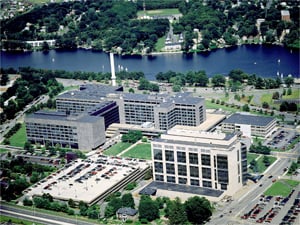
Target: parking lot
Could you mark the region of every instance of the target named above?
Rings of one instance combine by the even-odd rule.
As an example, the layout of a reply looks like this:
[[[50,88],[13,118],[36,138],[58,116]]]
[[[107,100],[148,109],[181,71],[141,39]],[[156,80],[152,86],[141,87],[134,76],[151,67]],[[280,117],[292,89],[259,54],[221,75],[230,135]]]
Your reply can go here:
[[[56,199],[67,200],[72,199],[75,201],[83,201],[87,203],[91,202],[105,191],[110,189],[114,185],[121,181],[126,177],[137,170],[146,168],[147,166],[146,162],[133,159],[126,159],[115,157],[108,157],[100,154],[96,154],[85,160],[80,159],[65,165],[65,167],[47,177],[31,187],[25,190],[24,194],[29,197],[36,195],[40,196],[45,193],[48,193]]]
[[[289,196],[284,198],[279,196],[275,197],[262,195],[257,201],[255,201],[253,206],[251,209],[247,209],[241,217],[241,219],[246,220],[251,223],[258,223],[273,224],[288,225],[299,224],[300,202],[300,193],[299,188],[296,190],[292,190]]]
[[[299,133],[296,133],[296,131],[284,129],[279,129],[264,143],[269,147],[277,149],[285,150],[288,145],[292,143],[295,139],[297,139],[300,135]]]

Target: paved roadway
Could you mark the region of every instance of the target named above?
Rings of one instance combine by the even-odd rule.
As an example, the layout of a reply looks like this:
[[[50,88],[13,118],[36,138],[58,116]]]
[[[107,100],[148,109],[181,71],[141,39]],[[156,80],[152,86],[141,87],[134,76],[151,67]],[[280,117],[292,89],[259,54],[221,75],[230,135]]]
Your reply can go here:
[[[272,180],[280,178],[283,174],[283,169],[291,164],[291,160],[288,158],[279,158],[267,172],[267,174],[258,183],[254,184],[250,184],[250,186],[244,188],[245,193],[240,196],[233,196],[233,201],[224,203],[221,205],[213,215],[210,222],[206,223],[209,225],[220,225],[241,224],[245,225],[254,224],[249,221],[240,219],[240,216],[251,209],[260,196],[268,188],[272,185]],[[273,175],[273,178],[268,178],[268,175]]]
[[[98,223],[93,223],[75,219],[65,218],[65,217],[48,214],[34,211],[34,207],[32,210],[17,208],[19,207],[15,207],[1,203],[0,206],[0,214],[2,215],[6,215],[11,216],[15,218],[19,218],[43,224],[52,225],[74,225],[78,224],[83,225],[93,225]]]
[[[37,104],[41,103],[45,103],[48,101],[49,97],[50,96],[44,95],[40,96],[40,97],[29,104],[21,111],[17,113],[15,118],[5,123],[0,125],[1,134],[0,135],[0,142],[2,142],[4,138],[4,136],[10,129],[14,127],[16,123],[20,120],[23,120],[23,117],[27,111],[28,110],[34,105]]]

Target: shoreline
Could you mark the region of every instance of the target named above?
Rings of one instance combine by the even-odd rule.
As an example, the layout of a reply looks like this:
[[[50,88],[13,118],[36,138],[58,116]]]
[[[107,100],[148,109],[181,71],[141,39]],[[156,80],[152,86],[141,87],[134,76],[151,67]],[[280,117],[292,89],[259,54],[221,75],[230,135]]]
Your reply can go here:
[[[275,46],[279,46],[287,49],[299,51],[300,53],[300,48],[293,48],[285,46],[281,43],[267,44],[269,43],[242,43],[244,44],[240,44],[228,46],[224,46],[213,49],[208,49],[200,51],[186,52],[182,51],[157,51],[146,54],[123,54],[115,53],[116,55],[123,56],[149,56],[162,55],[181,54],[194,54],[210,52],[226,48],[224,49],[239,47],[245,45],[256,45]],[[83,47],[79,46],[79,47],[71,49],[67,49],[57,48],[49,49],[48,51],[52,50],[59,51],[74,51],[78,50],[97,51],[101,52],[110,53],[110,51],[107,51],[94,49],[90,47]],[[17,49],[13,50],[5,49],[2,48],[1,51],[6,52],[34,52],[43,52],[43,50],[35,49],[31,50],[25,49]]]

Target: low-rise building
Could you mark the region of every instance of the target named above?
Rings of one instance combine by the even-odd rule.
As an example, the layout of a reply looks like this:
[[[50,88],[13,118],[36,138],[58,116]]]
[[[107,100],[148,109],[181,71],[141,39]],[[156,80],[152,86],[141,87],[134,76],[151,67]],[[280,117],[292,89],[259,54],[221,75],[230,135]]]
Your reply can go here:
[[[276,119],[272,117],[264,116],[260,116],[242,113],[235,113],[223,121],[221,125],[221,128],[223,132],[229,132],[240,131],[244,134],[242,135],[249,137],[253,136],[268,137],[272,134],[272,132],[276,130]]]

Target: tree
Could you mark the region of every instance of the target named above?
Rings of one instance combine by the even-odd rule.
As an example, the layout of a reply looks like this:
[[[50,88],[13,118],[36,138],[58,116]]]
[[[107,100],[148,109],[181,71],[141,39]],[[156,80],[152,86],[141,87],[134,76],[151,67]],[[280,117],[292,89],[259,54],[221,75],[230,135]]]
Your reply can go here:
[[[109,209],[105,209],[105,215],[109,217],[110,216],[111,216],[115,215],[116,211],[120,208],[122,207],[122,201],[121,199],[117,197],[113,197],[109,202],[107,206],[108,208]]]
[[[279,99],[279,96],[280,98],[279,92],[274,92],[272,96],[272,99]]]
[[[263,102],[262,104],[262,108],[266,108],[265,109],[269,108],[269,104],[267,102]]]
[[[73,199],[69,199],[68,202],[69,207],[74,208],[76,207],[76,204],[74,200]]]
[[[177,224],[179,225],[183,224],[187,224],[188,221],[184,206],[181,202],[179,198],[177,197],[170,205],[170,209],[168,217],[170,225]]]
[[[26,141],[28,142],[25,142],[24,146],[24,150],[26,150],[28,152],[33,153],[34,151],[34,149],[30,142]]]
[[[289,76],[285,78],[284,81],[284,83],[288,86],[286,87],[290,87],[293,83],[294,85],[294,78],[291,76]]]
[[[155,201],[154,201],[148,196],[142,195],[139,205],[139,210],[138,208],[139,214],[139,218],[140,220],[145,219],[149,221],[152,221],[158,218],[159,218],[159,210],[158,206]]]
[[[134,208],[135,206],[134,200],[132,195],[131,193],[127,193],[123,195],[121,199],[122,203],[122,207],[127,207]]]
[[[2,75],[0,80],[0,84],[1,86],[5,86],[9,80],[9,77],[7,73],[2,73],[4,74],[0,74]]]
[[[225,85],[226,80],[224,76],[219,74],[213,76],[211,81],[214,87],[224,87]]]
[[[126,134],[123,134],[121,139],[123,143],[124,142],[134,143],[136,142],[142,138],[142,136],[143,136],[141,131],[130,131]]]
[[[250,111],[250,109],[248,105],[249,104],[246,104],[242,106],[242,110],[248,112]]]
[[[287,91],[287,95],[292,95],[292,89],[289,87]]]
[[[190,198],[184,203],[185,209],[187,215],[188,221],[194,224],[203,224],[211,217],[212,213],[212,208],[210,203],[206,198],[202,197],[195,196]]]

